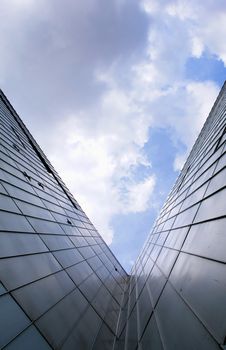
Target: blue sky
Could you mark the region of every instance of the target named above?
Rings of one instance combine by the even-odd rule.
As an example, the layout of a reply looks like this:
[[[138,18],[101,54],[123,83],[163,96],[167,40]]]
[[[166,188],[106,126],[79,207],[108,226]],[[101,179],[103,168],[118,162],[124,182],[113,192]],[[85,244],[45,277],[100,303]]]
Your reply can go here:
[[[0,79],[1,87],[74,195],[119,259],[123,266],[129,270],[139,251],[202,126],[225,79],[226,51],[226,4],[224,0],[207,0],[202,3],[192,0],[75,0],[49,0],[3,0],[1,4],[0,23]]]

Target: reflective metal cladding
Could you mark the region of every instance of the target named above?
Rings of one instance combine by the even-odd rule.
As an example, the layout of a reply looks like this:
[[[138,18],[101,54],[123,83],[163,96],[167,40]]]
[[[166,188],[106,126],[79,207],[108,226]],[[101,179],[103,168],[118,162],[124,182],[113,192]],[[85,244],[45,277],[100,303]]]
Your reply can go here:
[[[226,128],[226,89],[224,85],[185,164],[183,169],[165,203],[129,276],[125,272],[75,199],[66,187],[1,90],[0,93],[0,349],[15,350],[69,349],[94,350],[173,350],[222,349],[226,348],[226,158],[225,150]]]

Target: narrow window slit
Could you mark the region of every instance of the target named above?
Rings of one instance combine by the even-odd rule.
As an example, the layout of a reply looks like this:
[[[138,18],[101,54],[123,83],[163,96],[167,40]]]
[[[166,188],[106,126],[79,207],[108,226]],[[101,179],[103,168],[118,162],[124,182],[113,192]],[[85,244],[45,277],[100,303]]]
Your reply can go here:
[[[40,182],[38,182],[38,186],[39,186],[43,189],[44,189],[44,185]]]
[[[18,146],[14,143],[13,144],[14,149],[18,151],[19,153],[20,151],[20,150]]]
[[[23,171],[23,175],[30,181],[32,180],[31,176],[28,175],[26,171]]]

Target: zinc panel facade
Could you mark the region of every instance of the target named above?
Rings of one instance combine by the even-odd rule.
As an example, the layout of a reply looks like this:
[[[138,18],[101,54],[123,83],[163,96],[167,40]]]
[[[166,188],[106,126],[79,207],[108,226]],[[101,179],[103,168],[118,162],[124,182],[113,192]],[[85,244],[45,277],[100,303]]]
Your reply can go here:
[[[120,329],[118,336],[120,340],[115,348],[131,350],[140,349],[168,350],[183,349],[216,349],[225,348],[226,330],[226,225],[226,148],[225,144],[226,134],[226,86],[224,85],[184,166],[155,223],[133,268],[124,298],[127,306],[126,325],[124,329]]]
[[[224,349],[226,336],[226,249],[226,200],[226,89],[224,85],[184,166],[157,219],[129,276],[123,269],[50,163],[2,92],[0,92],[0,311],[0,349],[60,349],[127,350]]]
[[[7,349],[83,349],[97,349],[100,341],[103,349],[112,344],[115,335],[119,310],[127,275],[86,215],[53,168],[3,93],[1,91],[0,96],[0,311],[0,349]]]

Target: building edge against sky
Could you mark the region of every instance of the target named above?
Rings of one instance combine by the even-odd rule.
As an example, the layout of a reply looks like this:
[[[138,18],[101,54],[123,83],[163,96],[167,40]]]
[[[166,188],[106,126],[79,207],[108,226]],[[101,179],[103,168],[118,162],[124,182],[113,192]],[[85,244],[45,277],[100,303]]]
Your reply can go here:
[[[206,121],[192,149],[182,170],[159,215],[132,270],[127,290],[124,297],[124,305],[128,305],[127,310],[122,308],[120,319],[122,324],[118,335],[122,344],[127,350],[138,349],[168,349],[172,350],[179,349],[216,349],[225,348],[226,342],[226,249],[226,144],[226,82],[222,88]],[[123,327],[126,319],[126,328]]]
[[[225,233],[226,213],[225,203],[226,193],[225,115],[226,103],[226,89],[224,85],[196,142],[134,266],[130,276],[128,276],[53,168],[3,93],[0,93],[0,306],[0,349],[100,349],[125,350],[146,349],[220,349],[225,345],[226,327],[226,264],[226,237]]]
[[[0,99],[0,237],[0,349],[75,349],[101,349],[113,344],[124,286],[128,276],[53,168],[3,93],[1,91]]]

